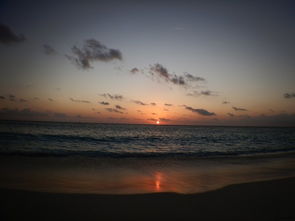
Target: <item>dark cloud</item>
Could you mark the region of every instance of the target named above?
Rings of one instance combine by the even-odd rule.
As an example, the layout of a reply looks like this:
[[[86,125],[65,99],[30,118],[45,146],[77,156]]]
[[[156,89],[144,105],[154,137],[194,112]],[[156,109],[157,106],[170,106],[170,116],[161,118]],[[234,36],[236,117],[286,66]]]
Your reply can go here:
[[[133,74],[135,74],[139,72],[139,69],[135,67],[136,68],[133,68],[129,71]]]
[[[184,75],[187,80],[190,81],[205,81],[205,79],[201,77],[195,76],[191,74],[187,73],[184,74]]]
[[[150,118],[146,120],[150,121],[157,121],[157,119],[153,118]]]
[[[54,114],[53,112],[53,116],[57,118],[67,118],[68,116],[64,113],[59,113],[55,112]]]
[[[185,87],[186,88],[191,87],[195,88],[196,87],[196,83],[201,81],[205,81],[205,79],[203,78],[194,76],[188,73],[184,73],[183,75],[179,75],[172,73],[169,72],[167,68],[162,65],[163,64],[155,63],[157,64],[149,65],[149,68],[145,68],[146,70],[147,71],[141,70],[141,72],[138,68],[134,68],[129,71],[133,74],[141,73],[148,77],[153,78],[151,79],[160,81],[163,80],[168,83]]]
[[[25,41],[25,39],[24,35],[20,34],[20,35],[15,34],[9,26],[2,24],[0,24],[0,43],[8,45],[8,44],[19,43]]]
[[[152,102],[153,103],[149,103],[151,104],[149,105],[156,106],[156,103]]]
[[[103,102],[99,102],[100,104],[105,105],[109,105],[111,103],[107,102],[101,101]]]
[[[236,111],[248,111],[248,110],[244,108],[234,107],[235,106],[231,107]]]
[[[164,122],[168,122],[173,121],[171,119],[163,118],[159,118],[159,120]]]
[[[134,103],[140,105],[144,106],[148,104],[142,102],[142,101],[137,100],[133,100]]]
[[[210,90],[206,90],[202,91],[199,91],[201,92],[195,91],[194,91],[190,93],[187,94],[187,96],[191,96],[195,97],[202,96],[217,96],[217,93]]]
[[[116,59],[118,60],[122,60],[122,55],[120,51],[116,49],[110,49],[105,46],[98,41],[94,39],[89,39],[84,42],[84,44],[82,48],[75,46],[72,49],[72,51],[73,55],[66,55],[67,58],[76,64],[79,68],[86,69],[92,68],[91,63],[95,62],[96,61],[108,62]]]
[[[25,99],[21,98],[20,100],[19,98],[19,102],[29,102]]]
[[[108,112],[117,113],[123,114],[124,113],[114,108],[105,108]]]
[[[16,102],[15,98],[16,100],[16,96],[12,94],[9,94],[8,97],[9,100],[14,102],[15,100]]]
[[[158,115],[156,113],[152,113],[152,115]]]
[[[229,104],[231,102],[225,101],[223,101],[222,104]]]
[[[49,101],[52,102],[54,101],[52,98],[48,98]]]
[[[292,93],[286,93],[284,94],[284,98],[288,99],[293,98],[295,98],[295,93],[294,92]]]
[[[236,116],[235,115],[231,113],[227,113],[228,116],[232,117]]]
[[[167,106],[171,106],[170,107],[174,105],[166,103],[163,105]]]
[[[117,105],[116,104],[115,108],[121,110],[126,110],[126,108],[121,107],[123,106]]]
[[[21,110],[17,109],[2,108],[0,111],[0,117],[6,119],[21,119],[25,118],[40,117],[44,117],[48,116],[48,113],[46,113],[34,111],[28,108],[25,108]]]
[[[82,103],[91,103],[91,102],[86,100],[82,100],[71,98],[69,99],[73,102]]]
[[[57,53],[57,51],[51,46],[47,44],[43,44],[42,49],[43,47],[43,52],[47,55],[56,55]]]
[[[187,106],[185,106],[185,110],[186,109],[192,112],[197,113],[204,116],[212,116],[217,115],[213,112],[210,112],[204,109],[197,109]]]
[[[0,96],[0,99],[5,100],[6,98],[4,96]]]
[[[105,93],[100,95],[106,98],[108,98],[114,100],[122,100],[125,98],[121,95],[117,94],[112,95],[108,93]]]

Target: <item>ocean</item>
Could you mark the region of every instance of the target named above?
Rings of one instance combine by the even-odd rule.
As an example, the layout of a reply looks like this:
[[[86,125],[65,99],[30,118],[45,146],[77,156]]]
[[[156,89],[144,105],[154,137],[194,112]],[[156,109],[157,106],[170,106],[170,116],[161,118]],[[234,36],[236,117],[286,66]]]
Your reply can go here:
[[[126,194],[160,192],[195,193],[220,188],[229,184],[294,176],[295,172],[294,152],[295,148],[295,128],[247,127],[185,126],[108,124],[81,123],[39,122],[1,121],[0,129],[0,187],[52,192]]]
[[[105,156],[112,157],[175,157],[182,156],[205,157],[232,156],[262,154],[280,152],[295,151],[295,128],[244,127],[225,127],[203,126],[177,126],[153,125],[100,124],[88,123],[66,123],[44,122],[14,122],[2,122],[0,125],[0,154],[14,155],[65,156],[78,156],[101,157]]]

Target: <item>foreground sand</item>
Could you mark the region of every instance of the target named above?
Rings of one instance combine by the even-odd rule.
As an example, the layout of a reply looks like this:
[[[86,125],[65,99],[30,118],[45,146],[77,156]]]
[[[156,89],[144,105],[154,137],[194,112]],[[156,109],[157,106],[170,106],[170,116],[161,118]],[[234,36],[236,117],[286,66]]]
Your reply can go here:
[[[14,190],[0,190],[1,199],[0,220],[90,220],[193,220],[247,220],[288,221],[295,220],[295,178],[287,178],[287,179],[241,184],[229,186],[219,190],[198,194],[185,195],[170,193],[142,194],[136,195],[102,195],[80,194],[60,194],[33,192]]]

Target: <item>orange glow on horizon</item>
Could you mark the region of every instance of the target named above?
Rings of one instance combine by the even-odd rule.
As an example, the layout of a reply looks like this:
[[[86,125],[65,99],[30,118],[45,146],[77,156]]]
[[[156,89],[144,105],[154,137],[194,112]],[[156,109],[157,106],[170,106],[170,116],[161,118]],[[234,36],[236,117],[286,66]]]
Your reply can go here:
[[[159,120],[157,121],[156,122],[157,125],[161,123],[160,122]]]

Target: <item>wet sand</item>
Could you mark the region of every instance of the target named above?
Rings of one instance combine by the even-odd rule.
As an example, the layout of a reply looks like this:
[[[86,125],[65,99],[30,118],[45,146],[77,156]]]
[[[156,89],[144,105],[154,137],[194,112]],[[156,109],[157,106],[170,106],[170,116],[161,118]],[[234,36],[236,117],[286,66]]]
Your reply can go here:
[[[196,194],[161,193],[124,195],[75,194],[51,193],[2,189],[0,190],[1,200],[0,219],[5,220],[113,220],[199,220],[203,221],[210,220],[247,220],[288,221],[295,220],[295,178],[287,178],[283,179],[232,185],[213,191]]]

